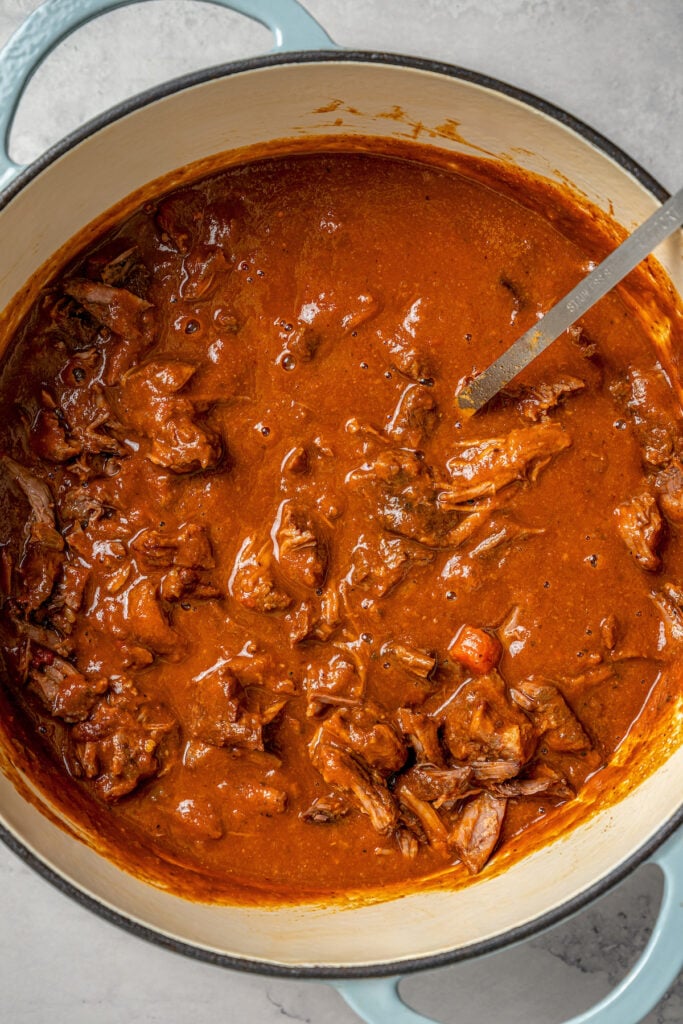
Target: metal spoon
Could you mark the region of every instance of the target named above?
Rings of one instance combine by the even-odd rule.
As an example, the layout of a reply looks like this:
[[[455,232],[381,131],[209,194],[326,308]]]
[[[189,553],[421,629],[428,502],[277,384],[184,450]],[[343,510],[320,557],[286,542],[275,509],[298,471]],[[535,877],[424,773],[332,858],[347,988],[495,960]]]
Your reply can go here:
[[[681,189],[645,221],[603,261],[496,360],[456,395],[456,402],[463,415],[470,416],[481,408],[582,315],[589,309],[683,223],[683,189]]]

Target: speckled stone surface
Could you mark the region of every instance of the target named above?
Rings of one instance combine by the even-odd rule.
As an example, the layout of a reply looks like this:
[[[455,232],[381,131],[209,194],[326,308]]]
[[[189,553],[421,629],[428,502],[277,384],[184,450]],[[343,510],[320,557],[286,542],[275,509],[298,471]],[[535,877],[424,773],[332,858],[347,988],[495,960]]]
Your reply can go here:
[[[681,186],[683,175],[683,4],[678,0],[429,0],[306,0],[306,5],[339,43],[350,47],[417,54],[473,68],[547,98],[592,125],[635,158],[670,191]],[[218,1022],[272,1024],[288,1019],[316,1024],[352,1024],[356,1017],[327,985],[275,980],[233,973],[182,958],[126,934],[65,898],[0,844],[0,1020],[5,1024],[200,1024]],[[658,871],[647,866],[579,916],[542,936],[489,958],[408,978],[402,988],[409,1002],[445,1024],[557,1024],[591,1006],[621,978],[642,949],[655,919],[661,887]],[[168,0],[129,8],[106,16],[61,45],[31,82],[15,124],[12,147],[14,157],[27,162],[68,131],[125,96],[184,72],[263,51],[270,46],[268,32],[247,20],[204,4]],[[647,1024],[683,1023],[683,977],[646,1019]],[[34,0],[0,0],[0,43],[37,4]]]

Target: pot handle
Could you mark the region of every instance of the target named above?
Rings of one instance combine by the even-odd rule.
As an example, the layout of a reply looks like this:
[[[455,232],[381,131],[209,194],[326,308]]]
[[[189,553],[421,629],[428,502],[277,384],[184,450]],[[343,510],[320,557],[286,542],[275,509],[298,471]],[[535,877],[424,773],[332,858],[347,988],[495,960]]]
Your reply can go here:
[[[39,66],[54,48],[78,28],[103,14],[141,0],[45,0],[42,4],[25,20],[0,52],[0,188],[5,187],[23,169],[9,157],[9,135],[19,101],[29,81]],[[233,10],[261,23],[271,30],[274,38],[273,52],[336,49],[337,45],[297,0],[204,0]]]
[[[683,827],[652,856],[651,861],[660,868],[664,876],[664,890],[658,918],[647,946],[629,973],[611,993],[591,1009],[571,1019],[565,1024],[638,1024],[663,997],[683,966]],[[398,988],[401,978],[397,977],[356,981],[336,981],[334,985],[351,1008],[368,1024],[434,1024],[433,1020],[414,1011],[403,1003]]]

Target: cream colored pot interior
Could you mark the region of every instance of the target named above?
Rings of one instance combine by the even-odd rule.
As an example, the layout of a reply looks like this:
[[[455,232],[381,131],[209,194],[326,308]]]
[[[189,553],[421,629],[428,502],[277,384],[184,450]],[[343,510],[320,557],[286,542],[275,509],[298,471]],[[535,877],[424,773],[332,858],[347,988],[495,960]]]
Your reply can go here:
[[[129,114],[77,145],[33,179],[0,214],[5,264],[0,271],[0,308],[4,308],[40,265],[87,224],[133,191],[174,169],[220,152],[276,139],[338,133],[407,138],[474,155],[493,154],[559,182],[568,181],[628,229],[638,224],[658,205],[642,185],[576,132],[518,101],[473,84],[422,70],[342,61],[272,66],[250,70],[186,89]],[[419,958],[492,938],[544,915],[594,885],[634,854],[680,808],[683,750],[674,740],[683,716],[680,707],[675,710],[672,751],[663,765],[619,802],[531,856],[460,891],[423,893],[384,903],[332,909],[310,906],[272,910],[195,905],[132,878],[56,827],[0,776],[0,810],[5,826],[45,863],[98,901],[158,932],[234,957],[287,965],[351,966]],[[656,254],[683,292],[683,255],[679,236],[660,247]]]

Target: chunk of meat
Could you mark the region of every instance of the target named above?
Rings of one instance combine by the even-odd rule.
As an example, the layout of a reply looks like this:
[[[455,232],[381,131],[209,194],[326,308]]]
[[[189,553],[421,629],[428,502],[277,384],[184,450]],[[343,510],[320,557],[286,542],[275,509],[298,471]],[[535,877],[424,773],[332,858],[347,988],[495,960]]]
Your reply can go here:
[[[453,758],[460,763],[499,762],[506,766],[508,777],[515,776],[533,754],[537,737],[531,721],[518,707],[509,700],[504,682],[498,674],[494,672],[465,684],[435,717],[443,723],[444,739]]]
[[[324,824],[334,823],[349,813],[351,808],[347,798],[340,792],[331,792],[323,796],[315,798],[307,809],[300,814],[301,819],[309,823]]]
[[[39,411],[33,424],[31,435],[31,445],[33,449],[41,458],[57,463],[67,462],[81,454],[83,447],[81,443],[70,435],[67,424],[56,408],[47,408]]]
[[[641,568],[650,571],[656,571],[661,566],[661,560],[657,552],[663,533],[663,522],[655,498],[650,494],[645,492],[616,507],[615,514],[617,521],[617,528],[630,553]]]
[[[192,418],[191,404],[179,401],[173,403],[173,408],[169,410],[170,419],[164,419],[164,426],[156,418],[157,433],[153,438],[148,458],[154,464],[179,474],[192,473],[213,467],[219,462],[222,452],[222,446],[217,436],[199,426]]]
[[[64,344],[70,352],[82,353],[94,350],[96,345],[103,340],[103,334],[109,334],[95,318],[90,315],[80,303],[66,295],[61,294],[56,297],[51,297],[49,308],[49,324],[47,330],[47,336],[50,342]]]
[[[221,590],[211,582],[205,580],[202,572],[187,568],[177,568],[169,571],[161,580],[159,586],[159,596],[166,601],[180,601],[186,597],[192,597],[199,600],[214,599],[222,596]]]
[[[95,513],[92,520],[72,523],[65,536],[72,557],[78,556],[90,565],[95,561],[108,570],[112,569],[121,570],[126,563],[127,570],[132,568],[130,562],[124,563],[127,553],[125,543],[121,536],[125,529],[117,517],[108,514],[106,508],[95,499],[102,514]]]
[[[118,288],[104,283],[81,279],[71,279],[65,286],[66,294],[78,301],[95,320],[115,333],[125,338],[133,338],[143,334],[147,325],[145,315],[152,308],[152,304],[124,288]]]
[[[45,607],[45,613],[48,621],[65,635],[69,635],[73,631],[77,618],[77,614],[82,607],[85,589],[89,575],[89,569],[76,562],[65,562],[49,600]]]
[[[29,518],[24,531],[23,545],[19,561],[16,600],[29,613],[36,610],[50,597],[64,562],[64,540],[56,525],[53,496],[47,484],[23,466],[7,456],[0,456],[0,471],[23,492],[30,506]]]
[[[289,635],[292,646],[307,640],[316,639],[324,642],[331,638],[343,621],[339,591],[333,586],[329,586],[321,596],[318,614],[310,601],[304,601],[287,615],[286,619],[291,628]]]
[[[506,759],[489,757],[484,759],[475,758],[469,762],[476,784],[482,788],[492,789],[499,784],[517,777],[520,770],[519,762]]]
[[[285,812],[287,808],[288,797],[285,791],[276,787],[263,782],[256,782],[250,781],[239,786],[233,796],[236,806],[242,810],[248,818],[255,813],[267,817],[271,817]]]
[[[309,639],[313,633],[314,612],[310,601],[302,601],[297,607],[288,612],[285,617],[290,630],[289,636],[292,647]]]
[[[419,821],[420,829],[429,845],[439,851],[445,852],[448,842],[448,832],[436,809],[427,801],[423,799],[412,789],[410,783],[404,778],[400,779],[394,793],[401,804]]]
[[[436,659],[432,654],[411,646],[393,641],[388,641],[382,648],[382,654],[388,657],[408,672],[422,679],[427,679],[432,673],[436,666]]]
[[[491,506],[500,501],[500,497],[486,499],[471,513],[463,518],[453,536],[455,552],[443,567],[442,574],[443,579],[457,580],[457,586],[468,591],[483,586],[499,571],[503,571],[506,558],[520,548],[522,542],[545,533],[545,529],[528,527],[516,521],[509,511],[493,512]]]
[[[315,517],[309,511],[286,501],[281,508],[275,527],[275,551],[282,573],[288,581],[302,587],[313,589],[321,588],[325,580],[329,558],[327,546]]]
[[[416,382],[429,378],[431,374],[431,368],[418,340],[424,318],[424,299],[416,298],[405,312],[401,321],[389,331],[378,330],[378,336],[388,350],[392,363],[398,371]]]
[[[642,448],[644,461],[649,467],[660,468],[665,467],[673,457],[681,453],[683,425],[681,410],[663,369],[658,366],[650,370],[631,369],[628,379],[630,391],[626,407],[632,418],[637,436]]]
[[[348,419],[345,424],[345,430],[350,436],[366,439],[372,438],[384,442],[386,438],[385,434],[369,423],[362,422],[355,416]]]
[[[64,562],[64,541],[60,533],[52,527],[35,521],[30,523],[19,568],[22,586],[16,598],[28,613],[37,609],[47,601],[52,593]]]
[[[589,336],[582,325],[576,324],[567,329],[567,334],[572,344],[582,357],[587,360],[592,360],[598,353],[598,344],[595,339]]]
[[[678,458],[674,458],[667,466],[658,473],[655,479],[655,485],[658,497],[658,503],[667,519],[677,525],[683,524],[683,465]]]
[[[676,642],[683,641],[683,587],[667,581],[659,590],[653,591],[651,595],[652,599],[662,614],[668,638]]]
[[[502,654],[502,647],[498,639],[485,630],[465,624],[458,632],[449,647],[449,652],[454,659],[476,674],[485,675],[497,666]]]
[[[169,623],[159,601],[155,584],[146,577],[133,584],[127,595],[127,612],[124,630],[128,632],[145,647],[158,654],[180,657],[181,639]]]
[[[373,296],[365,294],[358,295],[355,300],[346,294],[342,300],[333,287],[324,291],[305,285],[298,312],[295,316],[280,319],[278,323],[281,329],[278,334],[284,345],[277,361],[286,358],[291,365],[310,362],[318,356],[327,339],[335,339],[356,329],[373,318],[379,312],[380,304]]]
[[[308,323],[301,323],[290,333],[286,334],[286,347],[282,355],[292,355],[297,362],[306,363],[313,360],[323,342],[323,335],[320,330]]]
[[[141,568],[145,570],[160,570],[174,568],[184,568],[208,570],[216,567],[208,531],[205,527],[192,523],[184,523],[176,530],[159,530],[148,528],[140,531],[130,543],[130,547],[135,553]]]
[[[193,796],[187,796],[179,801],[175,807],[175,814],[184,834],[194,841],[214,840],[221,838],[225,831],[219,814],[211,801]]]
[[[103,518],[108,518],[115,513],[114,507],[106,505],[102,499],[93,493],[88,485],[70,488],[60,505],[60,514],[63,522],[78,521],[85,530],[90,523],[94,523]]]
[[[343,616],[341,594],[341,588],[332,581],[326,588],[320,598],[320,614],[314,624],[311,635],[315,638],[324,641],[329,640],[343,621]]]
[[[435,720],[424,714],[404,706],[397,711],[397,720],[399,727],[410,743],[414,751],[419,764],[427,763],[439,767],[445,767],[445,758],[438,734],[438,726]]]
[[[69,443],[79,447],[85,456],[103,455],[123,457],[128,455],[129,449],[121,443],[109,432],[111,417],[111,411],[103,387],[98,383],[91,383],[88,387],[84,387],[70,393],[63,401],[64,410],[57,413],[63,418],[64,426],[68,431]],[[78,472],[78,462],[71,467]]]
[[[62,385],[70,390],[69,400],[76,398],[81,391],[88,390],[98,376],[103,364],[102,352],[95,345],[91,347],[74,353],[69,353],[67,360],[62,367],[57,379]],[[61,352],[64,346],[59,346]]]
[[[197,241],[201,231],[203,201],[198,192],[193,189],[182,189],[159,201],[154,220],[162,241],[167,246],[182,254],[186,254]]]
[[[483,792],[468,801],[456,824],[448,836],[448,844],[456,853],[471,874],[478,874],[484,867],[490,858],[499,840],[507,804],[505,799]]]
[[[399,827],[394,834],[395,839],[400,853],[409,860],[415,860],[419,852],[419,841],[412,829]]]
[[[368,590],[378,597],[386,595],[402,582],[412,570],[429,564],[433,561],[434,555],[416,542],[400,537],[382,537],[378,540],[361,535],[353,552],[352,563],[347,579],[351,584]]]
[[[382,301],[376,295],[361,293],[348,303],[346,310],[341,320],[341,328],[346,334],[353,331],[376,318],[383,308]]]
[[[368,815],[373,826],[378,833],[385,835],[391,833],[398,824],[399,811],[395,800],[384,784],[379,780],[360,762],[347,751],[333,744],[324,742],[322,738],[321,728],[311,743],[310,748],[311,760],[328,785],[334,786],[353,797],[358,807]]]
[[[2,455],[0,459],[0,467],[5,475],[21,489],[29,503],[31,510],[32,521],[43,526],[54,528],[55,524],[54,501],[50,490],[46,483],[7,455]]]
[[[104,255],[96,261],[89,261],[89,276],[98,276],[103,283],[118,288],[124,288],[141,298],[145,298],[149,290],[151,279],[151,275],[143,260],[137,245],[127,246],[110,257]]]
[[[422,800],[433,803],[436,808],[443,807],[451,809],[465,797],[479,790],[481,786],[476,782],[472,768],[465,765],[459,765],[448,767],[437,767],[427,764],[417,764],[408,769],[402,777],[413,793]]]
[[[291,676],[287,672],[277,649],[272,653],[266,652],[254,653],[243,653],[230,659],[230,667],[239,678],[243,686],[253,692],[256,689],[265,689],[276,694],[292,695],[297,691],[297,687]]]
[[[303,601],[285,616],[289,629],[289,638],[292,646],[299,644],[310,638],[313,629],[314,615],[314,611],[310,601]]]
[[[301,445],[297,445],[288,452],[282,462],[281,469],[284,474],[290,474],[297,477],[307,474],[310,469],[310,458],[307,449]]]
[[[527,766],[520,775],[514,778],[484,778],[477,776],[477,787],[501,798],[518,798],[531,797],[543,794],[555,798],[563,800],[569,799],[574,796],[575,792],[571,785],[561,772],[552,766],[544,763],[539,762],[532,766]]]
[[[457,525],[458,513],[440,507],[437,500],[442,487],[435,482],[431,470],[417,454],[404,449],[390,449],[383,452],[371,463],[365,465],[349,477],[350,483],[361,487],[371,498],[377,509],[377,517],[384,528],[390,532],[434,548],[446,547],[451,543],[452,533]]]
[[[468,553],[470,559],[488,559],[494,557],[500,558],[510,548],[522,541],[545,533],[544,528],[534,528],[528,527],[518,522],[507,511],[491,517],[483,536],[478,531],[475,536],[475,541]]]
[[[568,752],[580,752],[591,748],[592,744],[578,719],[563,696],[555,685],[544,680],[530,678],[517,684],[510,691],[512,699],[518,704],[531,719],[537,732],[543,736],[544,743],[553,750]]]
[[[110,681],[110,690],[106,695],[98,697],[87,719],[74,725],[70,734],[77,769],[87,778],[93,780],[100,797],[109,802],[115,801],[131,792],[143,781],[161,773],[166,759],[170,757],[172,741],[176,725],[175,719],[164,705],[149,700],[142,696],[128,679],[121,677]]]
[[[191,736],[213,746],[253,750],[264,750],[262,717],[247,706],[246,693],[237,678],[228,667],[224,666],[195,679],[195,699],[191,708],[188,728]]]
[[[321,740],[327,743],[333,743],[348,750],[367,765],[377,772],[387,777],[402,768],[407,758],[407,748],[401,735],[380,709],[369,702],[359,707],[338,709],[321,726]]]
[[[249,537],[243,544],[238,554],[229,584],[230,593],[239,603],[252,610],[262,612],[283,611],[292,604],[292,597],[276,584],[271,567],[272,557],[269,543],[257,549],[255,540]]]
[[[619,623],[615,615],[611,613],[601,620],[600,625],[600,632],[601,640],[604,646],[609,652],[613,652],[616,648],[619,637]]]
[[[374,828],[381,834],[388,834],[396,828],[399,816],[398,805],[387,788],[384,780],[403,766],[407,756],[407,749],[402,738],[391,723],[385,719],[379,709],[367,704],[357,708],[346,709],[340,708],[320,725],[309,746],[311,761],[328,784],[353,796],[357,804],[370,818]]]
[[[308,704],[307,713],[312,716],[318,715],[331,706],[350,706],[359,704],[363,698],[365,687],[364,682],[351,659],[341,653],[336,653],[325,663],[312,663],[307,666],[304,683]]]
[[[466,502],[492,495],[514,482],[528,478],[534,481],[540,472],[552,459],[571,445],[571,439],[560,424],[548,421],[534,426],[512,430],[507,436],[476,441],[465,441],[457,444],[458,454],[447,461],[447,466],[452,479],[438,498],[443,508],[453,508]]]
[[[113,400],[123,429],[136,431],[148,459],[154,464],[180,474],[192,473],[215,466],[221,458],[223,449],[220,438],[209,429],[197,422],[198,412],[192,400],[181,392],[195,371],[194,365],[178,361],[158,360],[143,364],[125,376]]]
[[[494,795],[504,798],[531,797],[543,794],[565,800],[574,796],[574,791],[568,782],[558,770],[549,765],[540,762],[533,766],[532,771],[525,770],[524,776],[492,783],[486,785],[487,790]]]
[[[187,300],[208,299],[216,290],[221,282],[229,273],[231,269],[221,248],[207,245],[198,245],[185,258],[183,262],[183,279],[179,290],[182,298]]]
[[[563,403],[567,398],[584,390],[586,386],[584,381],[569,375],[550,382],[541,382],[534,384],[525,384],[518,387],[507,387],[501,392],[501,396],[514,402],[522,415],[533,422],[546,419],[548,412]]]
[[[139,566],[144,572],[166,572],[159,585],[159,595],[166,600],[178,600],[190,594],[198,598],[212,598],[220,595],[220,590],[211,583],[207,572],[216,565],[207,529],[189,522],[172,531],[163,531],[151,529],[144,529],[134,537],[129,546],[134,553]]]
[[[109,680],[103,677],[87,678],[82,674],[69,662],[45,649],[38,649],[33,655],[29,677],[29,685],[40,697],[51,715],[71,723],[85,720],[89,715],[98,696],[106,692],[109,686]]]
[[[385,431],[389,438],[405,448],[416,449],[432,434],[438,422],[438,410],[436,401],[429,388],[418,384],[412,384],[404,391]]]
[[[25,682],[28,678],[32,658],[31,653],[37,654],[41,649],[68,659],[74,654],[73,643],[61,635],[48,625],[43,626],[14,614],[10,604],[7,615],[0,615],[0,633],[7,643],[10,634],[15,645],[13,650],[6,650],[3,657],[6,669],[12,665],[16,673],[16,678]],[[0,552],[0,562],[4,560],[4,552]]]
[[[238,200],[231,196],[220,195],[209,199],[198,188],[179,189],[159,202],[154,219],[162,241],[168,247],[183,255],[187,255],[196,246],[202,244],[219,247],[224,250],[235,236],[241,215],[241,206]]]

